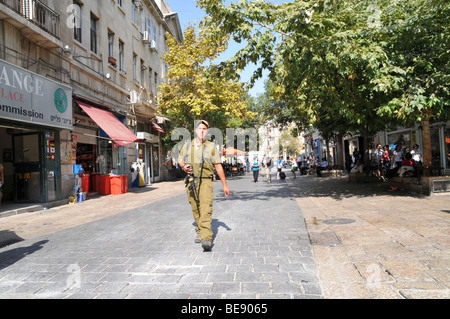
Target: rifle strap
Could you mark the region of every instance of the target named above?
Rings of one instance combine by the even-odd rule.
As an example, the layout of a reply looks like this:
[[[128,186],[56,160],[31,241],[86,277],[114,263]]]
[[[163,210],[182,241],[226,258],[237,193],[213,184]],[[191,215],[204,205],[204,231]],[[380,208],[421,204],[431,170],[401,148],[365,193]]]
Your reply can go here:
[[[201,148],[201,160],[199,164],[200,165],[199,168],[198,177],[194,178],[194,182],[196,178],[198,181],[198,188],[197,197],[199,194],[200,186],[202,178],[203,165],[205,152],[206,148],[205,143],[202,143]],[[190,147],[191,151],[191,163],[194,163],[195,156],[195,140],[192,140],[191,143]]]

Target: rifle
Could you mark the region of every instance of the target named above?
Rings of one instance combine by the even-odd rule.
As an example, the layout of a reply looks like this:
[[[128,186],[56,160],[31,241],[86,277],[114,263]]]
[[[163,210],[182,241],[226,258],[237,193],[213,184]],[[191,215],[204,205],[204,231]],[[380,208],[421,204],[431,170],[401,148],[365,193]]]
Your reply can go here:
[[[197,196],[195,180],[193,176],[192,171],[191,173],[186,175],[185,180],[185,185],[188,186],[189,191],[193,191],[195,200],[198,202],[198,196]]]

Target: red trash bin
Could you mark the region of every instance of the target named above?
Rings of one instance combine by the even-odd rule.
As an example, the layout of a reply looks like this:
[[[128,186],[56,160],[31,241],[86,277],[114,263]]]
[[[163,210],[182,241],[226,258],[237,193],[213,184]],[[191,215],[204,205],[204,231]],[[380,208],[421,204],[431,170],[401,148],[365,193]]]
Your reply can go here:
[[[128,175],[124,175],[120,176],[122,177],[122,193],[127,193],[128,191]]]
[[[82,183],[82,188],[84,193],[85,191],[86,195],[87,196],[88,196],[89,190],[89,179],[90,175],[88,174],[83,174],[81,175],[80,175]]]
[[[111,190],[111,194],[113,195],[117,195],[122,194],[122,177],[120,176],[111,176],[110,178]]]
[[[110,177],[111,176],[105,175],[101,175],[100,178],[100,194],[104,195],[108,195],[111,194]]]
[[[102,175],[96,174],[92,174],[90,175],[91,183],[91,192],[100,192],[100,176]]]

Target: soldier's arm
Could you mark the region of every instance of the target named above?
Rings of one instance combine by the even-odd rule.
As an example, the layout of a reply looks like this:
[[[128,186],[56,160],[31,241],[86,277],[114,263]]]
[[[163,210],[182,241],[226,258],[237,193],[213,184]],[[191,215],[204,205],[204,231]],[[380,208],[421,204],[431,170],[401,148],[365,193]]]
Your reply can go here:
[[[227,185],[227,184],[222,164],[218,163],[219,164],[214,164],[215,169],[222,183],[225,196],[229,196],[230,191]]]

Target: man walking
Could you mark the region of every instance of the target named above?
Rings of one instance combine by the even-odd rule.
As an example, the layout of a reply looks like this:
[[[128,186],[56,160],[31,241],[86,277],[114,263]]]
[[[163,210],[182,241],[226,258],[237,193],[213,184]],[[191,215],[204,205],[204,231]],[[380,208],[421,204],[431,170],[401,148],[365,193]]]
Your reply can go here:
[[[194,140],[190,143],[186,143],[182,148],[179,155],[178,163],[183,170],[188,174],[188,178],[194,178],[194,187],[187,183],[187,192],[188,200],[191,205],[194,219],[197,225],[196,227],[197,235],[195,242],[202,243],[203,251],[211,251],[213,234],[211,227],[213,210],[212,209],[214,196],[213,191],[213,178],[215,169],[222,183],[225,196],[229,196],[230,191],[228,187],[218,152],[213,143],[205,139],[208,132],[209,125],[207,121],[196,121]]]

